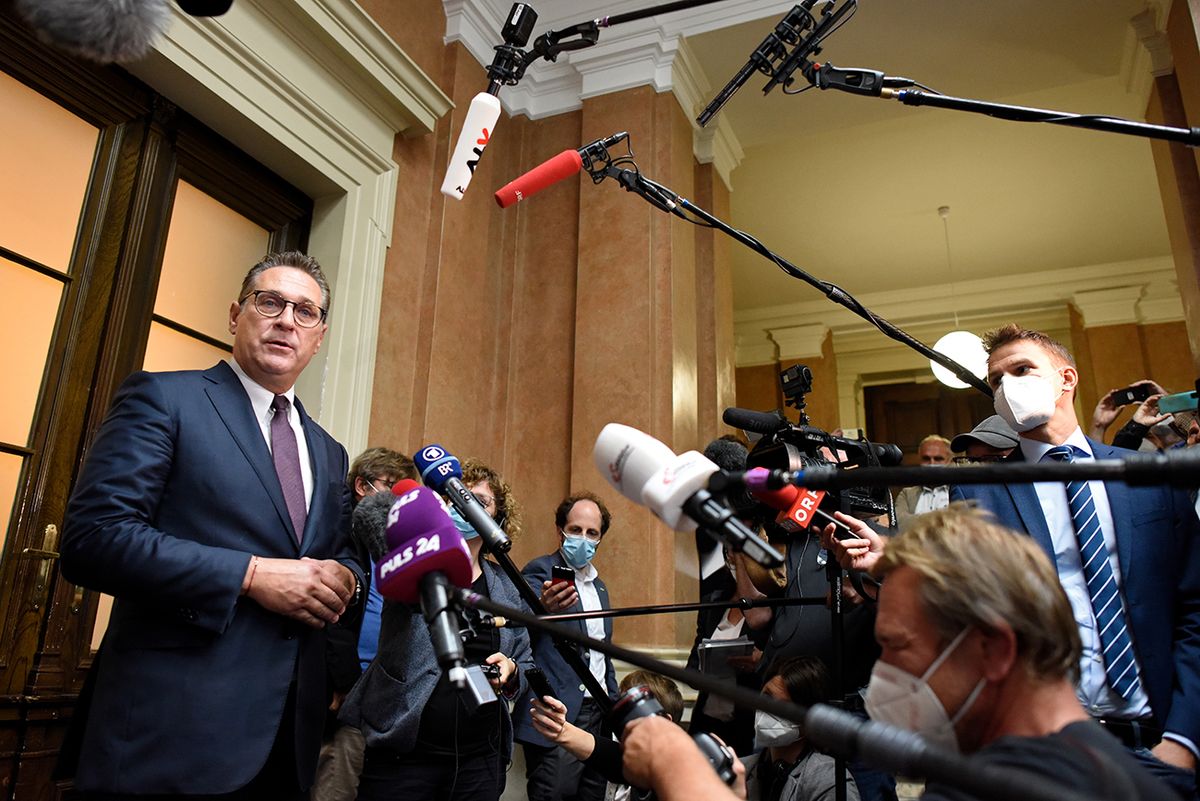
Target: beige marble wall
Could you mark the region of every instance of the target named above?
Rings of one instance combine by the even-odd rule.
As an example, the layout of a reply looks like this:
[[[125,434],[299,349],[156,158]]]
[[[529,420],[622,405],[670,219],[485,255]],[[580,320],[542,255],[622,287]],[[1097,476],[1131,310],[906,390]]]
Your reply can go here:
[[[557,546],[552,510],[573,489],[597,490],[613,508],[615,523],[596,560],[617,605],[694,601],[697,591],[693,537],[670,532],[645,509],[619,498],[592,464],[591,449],[602,425],[615,420],[646,430],[679,451],[701,447],[718,432],[715,418],[733,398],[732,301],[727,244],[698,238],[697,229],[620,190],[613,181],[595,188],[585,177],[567,180],[504,211],[491,198],[496,187],[561,151],[621,130],[630,130],[639,165],[646,174],[691,198],[700,188],[713,212],[728,216],[728,191],[692,154],[692,130],[673,95],[644,88],[587,100],[581,111],[536,121],[502,117],[463,201],[447,200],[438,192],[446,161],[471,97],[484,86],[483,70],[460,44],[441,45],[444,20],[437,2],[419,0],[429,13],[401,15],[392,4],[375,1],[363,4],[457,105],[431,136],[396,141],[395,156],[401,170],[393,242],[387,260],[370,441],[410,452],[429,442],[440,442],[457,455],[480,457],[503,472],[523,506],[524,529],[512,552],[518,565]],[[685,615],[641,618],[618,623],[616,639],[622,643],[665,646],[690,644],[695,619]]]

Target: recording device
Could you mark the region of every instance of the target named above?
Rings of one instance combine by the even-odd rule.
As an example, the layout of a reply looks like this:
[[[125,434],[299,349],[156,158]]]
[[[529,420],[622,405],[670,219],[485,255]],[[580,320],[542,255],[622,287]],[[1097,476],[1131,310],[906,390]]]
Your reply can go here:
[[[806,365],[796,365],[781,372],[780,380],[785,402],[799,411],[800,421],[797,425],[774,413],[765,413],[730,407],[722,415],[727,424],[764,434],[749,453],[747,466],[795,471],[813,467],[835,467],[841,470],[899,465],[904,455],[896,445],[872,443],[863,438],[855,440],[834,436],[809,424],[805,396],[812,388],[812,372]],[[889,513],[890,497],[886,487],[857,487],[837,493],[830,492],[818,501],[827,511],[838,510],[860,517],[871,517]]]
[[[470,553],[441,500],[434,492],[409,480],[401,480],[395,487],[402,490],[390,508],[385,536],[389,550],[376,565],[375,576],[379,591],[385,598],[409,604],[419,601],[439,663],[451,682],[461,689],[467,688],[466,655],[460,634],[461,622],[450,601],[453,587],[467,588],[471,586],[472,566]]]
[[[478,666],[482,674],[488,679],[499,679],[502,671],[498,664],[483,664]]]
[[[751,559],[767,567],[782,565],[782,556],[737,518],[732,510],[715,497],[706,487],[710,476],[720,471],[715,464],[694,450],[677,456],[663,443],[636,429],[611,422],[602,430],[595,443],[593,454],[595,464],[613,486],[627,498],[648,508],[662,521],[677,531],[690,532],[700,526],[726,544],[732,551],[743,552]]]
[[[1121,406],[1144,402],[1153,392],[1153,388],[1147,384],[1137,384],[1112,392],[1112,397],[1114,405]]]
[[[613,732],[622,737],[627,724],[634,719],[658,715],[666,717],[662,707],[649,688],[642,684],[628,689],[617,701],[609,714],[608,719]],[[693,740],[722,780],[731,787],[735,779],[735,773],[733,768],[734,758],[730,751],[721,745],[712,735],[705,732],[693,735]]]
[[[546,696],[557,698],[556,694],[541,668],[535,666],[524,671],[525,676],[529,684],[535,698],[540,699]]]
[[[440,192],[447,196],[461,201],[500,117],[501,109],[498,93],[502,85],[515,85],[525,70],[524,55],[520,49],[527,43],[537,18],[536,11],[523,3],[514,3],[501,32],[504,43],[495,47],[495,56],[487,71],[489,82],[488,89],[473,96],[464,119],[463,126],[448,165]]]
[[[557,585],[563,583],[574,583],[575,579],[575,571],[568,566],[554,565],[551,570],[551,579],[552,585]]]
[[[437,444],[431,444],[419,450],[412,458],[424,483],[437,492],[444,494],[457,511],[478,533],[490,552],[507,552],[511,547],[511,541],[503,530],[461,481],[463,473],[458,459]]]
[[[499,667],[495,665],[477,665],[473,664],[466,667],[466,679],[465,684],[459,687],[458,695],[464,704],[469,715],[475,712],[478,708],[487,704],[497,702],[497,693],[488,678],[494,673],[488,669],[493,667],[495,677],[499,677]]]

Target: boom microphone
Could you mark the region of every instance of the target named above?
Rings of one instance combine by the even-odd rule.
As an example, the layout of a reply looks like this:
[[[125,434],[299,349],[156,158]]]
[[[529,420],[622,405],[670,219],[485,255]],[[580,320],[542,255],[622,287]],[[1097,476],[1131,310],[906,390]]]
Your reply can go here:
[[[779,566],[783,560],[781,555],[736,518],[731,510],[715,498],[706,488],[708,478],[720,468],[695,450],[677,456],[664,444],[643,432],[621,424],[609,423],[601,432],[596,441],[593,454],[596,466],[624,496],[648,508],[667,525],[678,531],[692,531],[699,525],[724,542],[734,551],[744,551],[749,558],[767,567]]]
[[[492,552],[506,552],[511,549],[511,541],[503,530],[487,512],[461,480],[463,474],[459,460],[437,444],[430,444],[414,455],[413,459],[424,483],[435,491],[444,494],[459,513],[479,534],[488,550]]]
[[[386,537],[390,551],[378,562],[375,573],[379,592],[385,598],[411,604],[419,600],[438,661],[452,683],[461,688],[467,684],[465,651],[460,634],[461,624],[450,602],[452,587],[470,588],[472,575],[471,556],[465,542],[445,510],[443,503],[434,492],[410,480],[402,480],[395,487],[404,490],[395,500],[389,513]]]
[[[495,193],[495,200],[501,208],[506,208],[560,181],[570,177],[581,171],[586,163],[590,163],[598,158],[607,159],[607,149],[628,138],[628,132],[622,132],[609,137],[598,139],[578,149],[565,150],[510,182]]]
[[[149,53],[155,42],[169,27],[170,9],[167,0],[37,0],[14,0],[15,9],[43,42],[95,62],[104,63],[136,61]]]

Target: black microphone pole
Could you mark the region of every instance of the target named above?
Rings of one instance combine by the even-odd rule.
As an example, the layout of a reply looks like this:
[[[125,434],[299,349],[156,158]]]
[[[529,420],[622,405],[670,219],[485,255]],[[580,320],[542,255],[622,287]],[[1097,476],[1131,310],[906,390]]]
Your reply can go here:
[[[813,489],[832,490],[863,486],[920,486],[1087,481],[1120,481],[1132,486],[1165,484],[1185,488],[1200,487],[1200,448],[1170,454],[1136,454],[1120,459],[1108,459],[1073,462],[1048,462],[1030,463],[1019,461],[934,467],[918,466],[866,467],[843,471],[835,467],[816,466],[798,471],[772,471],[766,485],[777,488],[790,484]]]
[[[825,750],[852,759],[859,756],[888,773],[937,780],[965,790],[986,801],[1093,801],[1073,789],[1061,786],[1047,776],[1032,774],[1016,768],[1002,768],[971,756],[965,756],[931,745],[919,736],[881,723],[865,721],[826,705],[807,707],[779,700],[696,671],[677,667],[634,650],[590,638],[576,628],[550,623],[524,611],[503,605],[472,591],[460,589],[455,597],[460,604],[510,619],[530,629],[538,629],[556,638],[576,643],[706,692],[726,698],[738,705],[765,712],[802,724],[808,740]]]
[[[694,223],[685,212],[693,214],[703,220],[700,224],[717,229],[773,262],[791,276],[799,279],[822,292],[828,299],[844,307],[872,324],[885,335],[905,345],[946,368],[960,380],[990,397],[993,391],[983,380],[949,357],[921,342],[889,321],[873,313],[842,288],[830,282],[818,279],[775,253],[754,237],[729,225],[708,212],[696,206],[667,187],[645,178],[634,168],[630,170],[631,159],[623,157],[607,163],[590,176],[597,184],[605,177],[613,177],[624,188],[662,210]]]
[[[823,605],[827,600],[823,597],[789,598],[788,597],[755,599],[741,598],[728,601],[705,602],[628,607],[570,613],[538,615],[540,619],[557,623],[598,618],[612,618],[689,612],[713,609],[729,609],[734,608],[745,610],[756,608],[767,608],[810,605]]]

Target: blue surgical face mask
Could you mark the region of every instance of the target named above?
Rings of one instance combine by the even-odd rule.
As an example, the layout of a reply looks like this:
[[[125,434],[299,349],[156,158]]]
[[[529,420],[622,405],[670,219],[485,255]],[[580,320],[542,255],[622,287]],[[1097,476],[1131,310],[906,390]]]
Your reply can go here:
[[[593,542],[583,537],[565,536],[561,548],[568,565],[576,569],[582,569],[590,563],[596,552],[598,543]]]
[[[456,508],[449,507],[449,514],[457,529],[462,536],[464,540],[470,540],[479,536],[478,532],[473,527],[473,526],[462,517]]]

